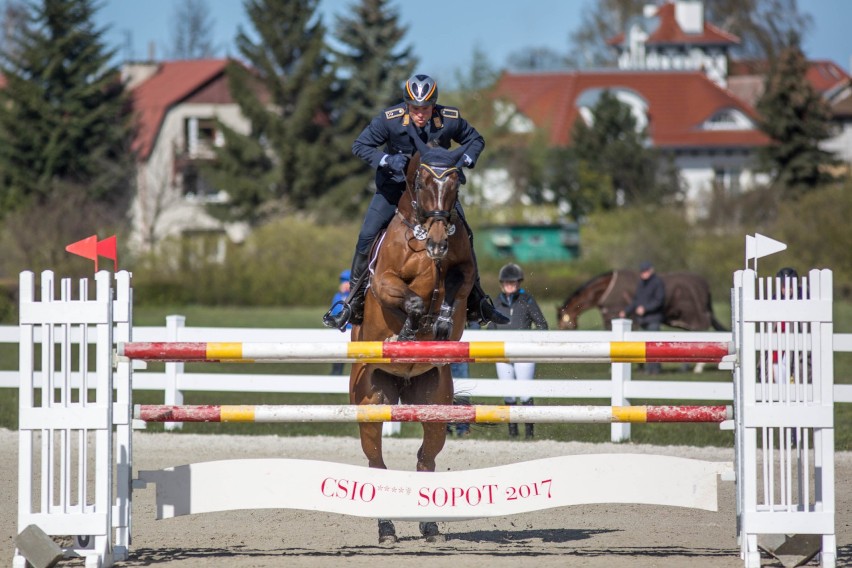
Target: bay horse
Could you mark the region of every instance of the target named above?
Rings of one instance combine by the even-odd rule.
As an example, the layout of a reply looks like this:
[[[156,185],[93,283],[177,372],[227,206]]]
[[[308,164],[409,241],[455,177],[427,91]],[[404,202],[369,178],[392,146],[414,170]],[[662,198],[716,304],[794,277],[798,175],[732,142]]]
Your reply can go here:
[[[363,323],[352,326],[351,341],[392,341],[435,340],[460,341],[465,326],[467,297],[473,286],[475,274],[474,259],[465,223],[458,216],[455,206],[463,173],[457,164],[465,148],[453,151],[422,146],[410,161],[407,171],[406,189],[400,200],[396,214],[374,247],[369,288],[365,298]],[[350,404],[452,404],[454,391],[449,363],[354,363],[350,375]],[[416,470],[423,472],[435,472],[436,458],[445,445],[446,423],[422,423],[423,441],[417,453]],[[369,467],[387,469],[382,454],[382,423],[359,423],[360,439]],[[392,520],[378,519],[379,543],[393,543],[398,541]],[[435,522],[420,522],[420,532],[430,542],[444,541]]]
[[[605,329],[610,329],[612,320],[632,301],[640,278],[639,273],[628,270],[615,270],[598,275],[586,282],[570,295],[557,310],[557,321],[560,329],[571,330],[579,328],[579,315],[590,309],[597,308],[602,316]],[[713,312],[709,283],[699,275],[687,272],[660,273],[665,286],[664,324],[689,331],[703,331],[711,327],[717,331],[728,331],[716,318]]]

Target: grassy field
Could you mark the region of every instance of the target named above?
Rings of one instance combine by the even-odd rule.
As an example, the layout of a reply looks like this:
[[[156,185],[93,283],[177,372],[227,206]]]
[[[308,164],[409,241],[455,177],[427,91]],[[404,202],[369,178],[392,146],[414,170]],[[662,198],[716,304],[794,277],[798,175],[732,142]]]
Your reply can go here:
[[[163,326],[167,314],[185,315],[189,326],[318,328],[324,307],[286,308],[254,308],[183,306],[175,307],[134,307],[134,323],[141,326]],[[631,428],[632,442],[664,445],[733,446],[733,433],[709,424],[634,424]],[[214,434],[311,435],[357,436],[357,426],[350,424],[184,424],[183,432]],[[185,397],[185,404],[347,404],[346,395],[201,392],[188,392]],[[558,424],[541,424],[536,427],[537,438],[544,439],[602,442],[610,440],[610,425]],[[327,364],[214,365],[188,365],[188,369],[209,372],[304,374],[328,374]],[[574,378],[593,379],[608,379],[610,371],[609,365],[542,364],[537,367],[537,380]],[[835,410],[836,446],[837,450],[852,450],[852,404],[839,404]],[[681,371],[679,364],[666,364],[660,380],[685,381],[731,381],[730,372],[711,370],[699,375]],[[0,396],[0,427],[16,430],[18,392],[12,389],[5,389]],[[837,354],[835,358],[835,382],[852,384],[852,354]],[[471,437],[496,440],[508,438],[506,425],[473,425]],[[852,333],[852,305],[839,304],[835,306],[835,332]],[[3,369],[17,369],[17,350],[15,346],[0,346],[0,363]],[[162,393],[138,390],[134,395],[134,404],[162,404]],[[610,405],[608,400],[579,400],[541,399],[536,404],[561,405],[575,404]],[[493,364],[471,364],[471,377],[494,377]],[[582,318],[583,329],[600,329],[600,317],[591,311]],[[402,437],[420,436],[420,425],[403,423]],[[555,320],[556,303],[541,304],[551,324]],[[721,305],[716,308],[720,321],[730,321],[727,306]],[[501,404],[500,399],[478,398],[473,402],[480,404]],[[632,400],[632,404],[666,404],[672,401]],[[150,424],[149,431],[162,431],[162,425]],[[699,401],[694,404],[720,404],[724,401]],[[641,380],[642,374],[634,373],[634,380]]]

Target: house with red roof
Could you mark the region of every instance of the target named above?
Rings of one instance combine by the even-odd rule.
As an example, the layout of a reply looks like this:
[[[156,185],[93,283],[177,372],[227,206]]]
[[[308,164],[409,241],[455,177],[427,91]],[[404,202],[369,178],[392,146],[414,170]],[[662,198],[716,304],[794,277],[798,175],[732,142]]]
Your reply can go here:
[[[630,108],[640,130],[645,130],[650,144],[671,159],[685,183],[688,212],[693,219],[703,215],[716,187],[734,194],[769,180],[758,168],[757,152],[770,141],[759,129],[754,103],[762,92],[762,86],[732,76],[728,67],[732,50],[740,42],[738,38],[704,20],[703,3],[694,1],[676,0],[646,8],[644,16],[631,23],[628,30],[607,42],[618,52],[618,68],[587,71],[524,73],[504,72],[495,87],[499,113],[517,133],[542,128],[553,146],[570,146],[570,133],[577,120],[592,121],[592,110],[602,92],[609,91]],[[812,64],[808,77],[821,93],[843,99],[849,85],[849,76],[835,65]],[[849,139],[835,139],[836,143],[851,153]]]
[[[123,68],[124,79],[131,93],[136,119],[137,132],[133,147],[138,157],[137,180],[137,195],[132,207],[133,231],[132,244],[146,251],[165,238],[190,235],[213,236],[212,254],[223,249],[225,236],[238,241],[245,236],[247,229],[245,225],[224,223],[207,214],[204,204],[227,200],[227,195],[223,190],[206,186],[198,171],[201,164],[214,158],[213,148],[223,143],[222,133],[217,130],[217,120],[240,132],[248,133],[250,125],[231,97],[225,72],[229,59],[207,59],[129,64]]]

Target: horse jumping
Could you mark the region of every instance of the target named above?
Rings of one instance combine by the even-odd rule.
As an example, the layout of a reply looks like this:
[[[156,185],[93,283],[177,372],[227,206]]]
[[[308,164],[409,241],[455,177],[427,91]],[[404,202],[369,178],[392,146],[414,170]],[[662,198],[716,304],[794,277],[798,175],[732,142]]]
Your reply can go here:
[[[559,329],[572,330],[579,328],[579,316],[586,311],[596,307],[600,311],[605,329],[610,329],[612,320],[617,317],[619,312],[631,302],[639,280],[638,272],[627,270],[615,270],[595,276],[573,292],[557,310],[557,318]],[[711,327],[717,331],[728,331],[716,318],[713,312],[709,285],[705,279],[697,274],[685,272],[659,274],[665,285],[664,323],[669,326],[690,331],[703,331]]]
[[[464,149],[454,151],[424,147],[412,158],[407,171],[407,188],[399,202],[397,213],[377,243],[369,290],[366,294],[363,323],[353,326],[351,337],[352,341],[391,341],[438,340],[459,341],[464,330],[467,297],[474,283],[475,268],[472,251],[465,224],[459,217],[455,207],[462,173],[456,165]],[[389,363],[353,363],[350,379],[350,403],[359,405],[394,404],[452,404],[454,391],[449,365],[430,363]],[[416,471],[433,472],[436,467],[435,459],[445,444],[446,428],[444,423],[423,423],[423,442],[417,453]],[[359,423],[361,444],[370,468],[387,469],[382,454],[382,423]],[[392,520],[379,519],[379,543],[394,543],[397,539]],[[419,531],[431,542],[444,540],[435,522],[421,522]]]

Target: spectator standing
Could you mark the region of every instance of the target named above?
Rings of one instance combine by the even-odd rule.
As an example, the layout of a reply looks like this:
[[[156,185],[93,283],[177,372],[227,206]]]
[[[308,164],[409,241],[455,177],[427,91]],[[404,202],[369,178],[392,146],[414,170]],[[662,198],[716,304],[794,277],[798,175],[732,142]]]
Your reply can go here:
[[[344,302],[349,295],[351,271],[347,269],[340,272],[340,281],[337,293],[333,296],[329,313],[333,314],[337,314],[341,312],[343,308]],[[338,362],[332,364],[331,375],[343,375],[344,363]],[[351,330],[351,324],[347,324],[345,330]]]
[[[777,272],[775,285],[778,293],[772,296],[777,299],[798,299],[802,298],[798,273],[794,268],[784,267]],[[782,382],[788,380],[794,382],[793,372],[788,357],[788,350],[772,350],[773,364],[772,368],[773,382]],[[793,335],[800,330],[797,323],[780,322],[775,326],[776,340],[780,343],[786,345],[787,335],[791,331]]]
[[[465,362],[450,363],[452,379],[469,378],[469,363]],[[460,438],[470,435],[470,423],[457,423],[455,424],[447,424],[447,433],[450,434],[455,430],[456,436]],[[463,395],[458,395],[454,397],[454,404],[461,405],[471,405],[470,397]],[[478,322],[467,322],[467,328],[476,329],[480,327]]]
[[[664,318],[665,288],[663,281],[656,273],[653,264],[649,261],[644,261],[639,265],[640,275],[640,281],[632,302],[618,314],[622,318],[635,315],[641,330],[647,331],[659,331]],[[661,370],[661,363],[647,363],[644,370],[649,374],[659,374]]]
[[[509,322],[505,324],[496,324],[492,322],[488,325],[488,329],[504,329],[519,330],[536,328],[540,330],[548,330],[548,324],[540,308],[534,298],[520,286],[525,277],[520,266],[511,262],[501,268],[498,275],[501,288],[496,304],[498,310],[509,315]],[[526,381],[533,380],[535,372],[535,363],[525,362],[496,363],[496,369],[499,380],[509,380]],[[534,438],[534,424],[528,422],[525,426],[525,435],[528,440]],[[509,436],[513,438],[518,437],[518,424],[508,424]],[[533,397],[520,397],[520,402],[524,405],[534,405]],[[506,405],[515,405],[518,400],[514,397],[505,397]]]

